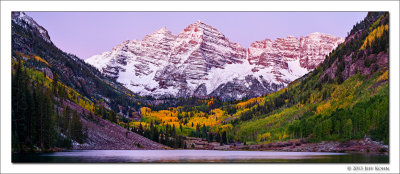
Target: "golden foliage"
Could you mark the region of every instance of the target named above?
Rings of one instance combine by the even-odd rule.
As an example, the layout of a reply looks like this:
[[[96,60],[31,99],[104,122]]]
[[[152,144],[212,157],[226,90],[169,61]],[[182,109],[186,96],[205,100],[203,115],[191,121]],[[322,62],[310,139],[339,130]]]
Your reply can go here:
[[[151,110],[151,109],[147,107],[141,107],[140,110],[140,114],[144,115],[152,111]]]
[[[142,125],[142,127],[145,128],[149,127],[149,124],[145,122],[135,122],[131,121],[129,124],[130,128],[131,127],[139,128],[140,126],[141,123]]]
[[[42,62],[49,66],[50,66],[48,62],[40,57],[35,55],[33,55],[33,58],[37,61]]]
[[[261,103],[259,102],[263,101],[264,98],[262,97],[257,97],[255,98],[254,98],[241,102],[237,104],[237,108],[242,109],[249,105],[256,103]]]
[[[378,81],[381,81],[388,80],[389,76],[388,71],[387,69],[378,79]]]
[[[226,124],[221,126],[222,131],[226,131],[232,129],[233,127],[233,125],[231,124]]]
[[[268,133],[260,134],[257,136],[257,141],[262,141],[260,142],[264,141],[268,142],[271,138],[271,133],[270,132],[266,132]]]
[[[27,55],[20,52],[16,52],[17,56],[22,57],[29,59],[33,59],[39,62],[45,63],[47,66],[51,67],[51,66],[47,61],[42,58],[38,56],[33,54]]]
[[[221,119],[225,112],[220,109],[214,109],[210,111],[211,115],[207,116],[212,119],[219,120]]]
[[[383,34],[384,32],[388,30],[388,25],[386,24],[387,25],[382,25],[378,27],[371,32],[369,34],[365,40],[363,44],[360,49],[364,49],[368,46],[367,45],[371,46],[371,44],[375,39],[380,38]]]
[[[283,140],[284,140],[290,136],[287,134],[285,133],[287,132],[285,132],[280,139]]]
[[[212,98],[211,97],[210,101],[207,102],[207,106],[209,106],[213,104],[214,103],[214,99]]]
[[[168,110],[152,111],[151,110],[150,108],[146,107],[141,107],[140,109],[140,113],[142,117],[142,118],[147,119],[153,121],[157,121],[161,123],[170,123],[171,125],[174,124],[179,124],[178,121],[179,121],[178,119],[176,110],[172,109]]]
[[[326,110],[331,108],[331,103],[328,101],[327,103],[320,105],[316,108],[316,114],[321,114],[326,112],[323,111],[327,111]]]
[[[191,126],[193,122],[194,128],[195,128],[197,124],[201,125],[201,126],[203,125],[211,127],[212,127],[218,124],[217,120],[212,117],[200,117],[196,116],[192,118],[187,124],[188,127],[192,127]]]

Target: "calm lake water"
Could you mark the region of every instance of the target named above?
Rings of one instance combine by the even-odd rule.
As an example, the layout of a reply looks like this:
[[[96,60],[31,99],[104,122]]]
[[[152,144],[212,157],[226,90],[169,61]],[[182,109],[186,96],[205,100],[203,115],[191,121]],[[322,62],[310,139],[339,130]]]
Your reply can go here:
[[[158,163],[162,162],[175,163],[182,163],[197,162],[208,163],[212,162],[217,163],[228,163],[232,162],[239,163],[307,163],[389,163],[389,156],[381,154],[355,153],[336,153],[314,152],[281,152],[259,151],[226,151],[204,150],[82,150],[80,151],[74,151],[47,153],[23,154],[13,154],[12,159],[12,163],[151,163],[149,162]]]

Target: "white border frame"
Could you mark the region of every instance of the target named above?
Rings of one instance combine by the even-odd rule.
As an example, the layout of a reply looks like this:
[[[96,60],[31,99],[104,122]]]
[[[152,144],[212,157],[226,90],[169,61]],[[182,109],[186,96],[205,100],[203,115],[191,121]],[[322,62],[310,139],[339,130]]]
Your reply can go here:
[[[399,88],[399,1],[327,1],[323,2],[317,1],[252,1],[248,2],[238,1],[193,1],[189,2],[179,1],[150,1],[146,2],[140,1],[118,1],[114,2],[106,1],[61,1],[57,2],[47,1],[1,1],[1,8],[1,126],[1,172],[14,173],[37,173],[78,172],[82,173],[86,172],[97,173],[130,173],[135,172],[146,173],[150,172],[177,173],[200,172],[208,173],[212,172],[245,173],[253,172],[256,173],[264,173],[268,172],[281,173],[301,172],[306,173],[319,173],[323,172],[336,173],[348,173],[347,166],[369,166],[373,167],[378,166],[383,167],[388,166],[391,171],[382,171],[386,173],[390,172],[395,173],[399,172]],[[390,136],[390,164],[270,164],[266,163],[260,164],[11,164],[11,62],[11,11],[389,11],[390,15]],[[376,173],[379,171],[372,171],[369,173]]]

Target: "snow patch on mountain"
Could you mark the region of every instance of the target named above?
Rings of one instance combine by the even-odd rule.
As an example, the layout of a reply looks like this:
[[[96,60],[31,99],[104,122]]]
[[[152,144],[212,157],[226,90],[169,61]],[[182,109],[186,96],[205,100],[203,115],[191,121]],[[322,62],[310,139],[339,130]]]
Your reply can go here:
[[[291,73],[292,74],[296,75],[296,78],[295,79],[291,79],[291,81],[292,81],[308,73],[309,71],[308,69],[301,66],[300,61],[301,60],[297,59],[293,61],[289,61],[287,62]]]
[[[90,58],[91,59],[87,59],[84,61],[90,64],[100,70],[105,66],[107,65],[107,63],[113,58],[110,56],[108,56],[112,53],[110,52],[106,52],[100,55],[95,55]]]
[[[281,89],[294,80],[304,75],[313,69],[324,60],[325,56],[341,43],[343,39],[338,37],[316,32],[304,37],[299,38],[292,36],[277,39],[273,41],[268,39],[254,42],[247,50],[236,43],[232,43],[221,33],[216,29],[204,23],[197,21],[187,27],[176,36],[164,27],[144,37],[142,41],[126,41],[114,47],[112,51],[93,56],[85,61],[99,69],[105,74],[116,79],[120,83],[124,84],[127,88],[140,95],[150,95],[154,97],[162,97],[217,96],[227,99],[238,99],[263,95]]]

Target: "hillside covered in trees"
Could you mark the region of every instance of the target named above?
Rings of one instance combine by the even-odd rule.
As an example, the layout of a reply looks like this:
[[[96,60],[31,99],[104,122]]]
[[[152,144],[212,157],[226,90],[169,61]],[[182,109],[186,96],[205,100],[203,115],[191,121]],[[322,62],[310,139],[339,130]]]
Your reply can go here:
[[[208,141],[215,141],[227,144],[236,142],[256,144],[266,144],[276,142],[282,142],[294,140],[304,140],[310,142],[333,141],[345,141],[361,139],[368,137],[385,144],[389,143],[389,91],[388,82],[389,78],[388,59],[389,45],[388,41],[389,35],[388,27],[389,23],[389,13],[377,12],[372,12],[362,21],[354,26],[347,37],[344,43],[340,45],[326,57],[325,61],[313,71],[293,82],[286,88],[274,93],[261,97],[232,102],[223,102],[217,98],[197,99],[183,99],[177,103],[144,107],[140,109],[141,119],[137,121],[131,121],[129,126],[135,128],[136,132],[154,140],[163,142],[166,136],[200,137]]]
[[[122,115],[137,105],[131,92],[119,84],[102,75],[97,69],[85,63],[75,56],[64,52],[57,48],[48,38],[44,37],[41,33],[46,33],[45,29],[37,24],[32,18],[24,16],[19,12],[13,12],[12,29],[12,122],[12,152],[69,149],[77,148],[82,149],[94,148],[99,149],[161,149],[165,147],[128,130],[120,125],[125,122],[129,123]]]
[[[42,38],[26,23],[13,23],[12,82],[12,137],[13,151],[28,151],[40,149],[53,150],[59,148],[74,149],[165,149],[167,145],[172,148],[196,148],[187,142],[188,137],[197,137],[209,142],[217,142],[221,144],[245,144],[262,145],[279,142],[300,141],[315,143],[326,141],[344,142],[362,139],[367,137],[384,144],[389,144],[389,14],[382,12],[370,12],[364,20],[354,26],[343,43],[330,53],[316,69],[289,84],[289,86],[276,92],[260,97],[228,102],[212,97],[175,99],[171,98],[159,99],[134,95],[118,83],[102,75],[99,71],[72,55],[67,54]],[[103,144],[110,144],[106,148]]]

